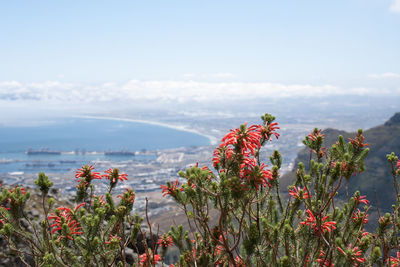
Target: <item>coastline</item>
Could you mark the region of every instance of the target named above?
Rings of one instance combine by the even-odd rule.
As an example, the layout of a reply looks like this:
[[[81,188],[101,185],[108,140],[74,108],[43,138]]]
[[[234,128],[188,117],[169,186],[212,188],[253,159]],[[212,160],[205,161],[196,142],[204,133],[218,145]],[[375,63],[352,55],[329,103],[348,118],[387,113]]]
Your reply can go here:
[[[191,129],[189,129],[184,126],[168,125],[170,124],[165,123],[147,120],[133,119],[127,118],[123,118],[104,116],[97,116],[84,115],[80,116],[73,116],[74,118],[93,119],[98,119],[119,121],[132,122],[141,123],[159,126],[168,128],[181,131],[187,132],[199,135],[205,137],[209,140],[211,146],[212,145],[216,145],[218,141],[219,140],[215,137],[210,135],[204,134],[198,131]]]

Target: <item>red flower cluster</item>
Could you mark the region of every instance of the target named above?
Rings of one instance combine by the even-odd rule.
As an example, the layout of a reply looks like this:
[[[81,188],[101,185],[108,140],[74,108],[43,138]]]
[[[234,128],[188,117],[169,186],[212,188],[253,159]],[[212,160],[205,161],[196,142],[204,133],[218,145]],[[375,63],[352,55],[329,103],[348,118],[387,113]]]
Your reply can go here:
[[[389,266],[394,267],[400,267],[400,252],[397,252],[397,253],[396,257],[392,257],[391,255],[390,259],[390,263],[391,265]]]
[[[94,167],[91,165],[85,165],[78,169],[75,175],[75,178],[79,179],[78,182],[79,184],[76,186],[78,190],[86,191],[89,185],[93,179],[101,179],[101,176],[99,172],[92,172],[93,169],[94,171]]]
[[[7,205],[9,200],[7,198],[1,205],[0,203],[0,207],[1,207],[7,210],[10,210],[9,206],[8,208]]]
[[[351,243],[346,250],[345,252],[342,248],[338,247],[337,248],[342,254],[346,256],[346,259],[354,264],[353,266],[358,266],[358,263],[363,263],[367,261],[365,258],[361,257],[362,256],[362,252],[356,245],[353,249]]]
[[[164,198],[167,194],[168,195],[174,196],[178,191],[182,191],[184,189],[180,188],[178,190],[179,183],[177,178],[176,180],[172,185],[171,182],[167,182],[167,185],[160,185],[160,188],[164,189],[162,191]]]
[[[79,183],[76,187],[79,191],[79,189],[83,190],[86,190],[87,186],[88,188],[88,183],[84,180],[80,180],[78,181]]]
[[[158,240],[157,244],[164,248],[168,248],[166,247],[171,246],[173,245],[173,241],[171,237],[171,236],[167,235],[169,234],[164,233],[162,237]]]
[[[254,155],[255,151],[261,147],[260,141],[261,137],[271,141],[271,136],[274,135],[277,139],[280,135],[275,131],[279,128],[277,123],[272,123],[266,122],[265,126],[259,125],[252,125],[248,128],[246,123],[239,128],[235,129],[236,130],[231,129],[229,133],[224,136],[221,141],[222,143],[216,149],[214,152],[213,163],[214,167],[217,167],[221,162],[224,163],[228,160],[232,158],[234,151],[243,155]]]
[[[321,158],[325,156],[326,154],[327,149],[326,148],[321,146],[325,137],[325,134],[322,134],[320,128],[318,131],[317,127],[314,131],[307,135],[305,140],[303,140],[303,142],[306,146],[310,148],[312,152],[316,154],[318,158]]]
[[[358,196],[360,197],[355,197],[355,201],[358,203],[356,204],[361,203],[365,203],[363,204],[368,205],[370,203],[366,198],[366,196]]]
[[[17,189],[18,187],[20,191],[24,196],[26,193],[25,189],[26,188],[22,187],[15,186],[14,189],[8,190],[10,193],[15,193]]]
[[[319,138],[324,139],[325,135],[326,134],[321,134],[321,129],[317,130],[315,130],[306,137],[307,138],[312,141],[315,142],[319,139]]]
[[[258,191],[260,185],[264,187],[267,185],[270,186],[269,182],[267,181],[272,181],[273,179],[272,174],[270,170],[266,169],[266,166],[263,162],[261,165],[257,165],[257,160],[254,158],[245,158],[242,163],[240,167],[240,175],[242,180],[246,179],[248,183],[253,184],[256,188]]]
[[[306,221],[300,222],[301,225],[306,225],[311,226],[312,230],[313,229],[318,235],[320,230],[323,233],[325,233],[325,231],[331,232],[331,231],[336,229],[336,222],[334,221],[325,221],[330,217],[328,216],[323,217],[321,221],[323,223],[319,226],[317,225],[317,221],[315,217],[309,209],[307,209],[308,217],[307,216]]]
[[[4,203],[0,203],[0,207],[1,207],[7,210],[10,210],[9,204],[15,204],[13,205],[19,204],[16,201],[9,198],[6,199],[2,202]],[[25,188],[23,187],[21,187],[15,186],[14,189],[8,189],[9,193],[12,193],[10,194],[17,192],[18,188],[20,192],[20,193],[24,195],[26,194]],[[13,201],[15,202],[12,202]]]
[[[113,168],[110,168],[103,173],[107,173],[103,175],[100,176],[105,178],[109,180],[111,181],[109,182],[116,183],[117,181],[118,178],[121,182],[128,179],[127,176],[127,174],[120,174],[118,169],[117,168],[111,169]]]
[[[356,135],[355,139],[349,138],[350,143],[355,147],[358,148],[362,148],[366,146],[370,146],[368,145],[370,144],[364,143],[365,139],[363,135],[362,136],[362,132],[358,132]]]
[[[94,199],[91,204],[93,205],[94,201],[97,200],[99,201],[100,205],[100,206],[104,206],[106,203],[106,201],[104,199],[104,195],[100,195],[100,196],[93,195]]]
[[[83,178],[88,182],[89,182],[94,179],[101,179],[101,176],[99,172],[92,172],[93,169],[94,171],[94,167],[91,165],[85,165],[78,169],[75,175],[75,178]],[[77,181],[80,182],[80,180]]]
[[[231,129],[229,133],[225,135],[222,139],[222,143],[220,146],[226,146],[233,145],[236,149],[237,145],[240,149],[242,154],[249,150],[253,155],[256,149],[260,148],[260,140],[261,136],[260,129],[258,125],[253,125],[248,128],[246,124],[241,127],[234,130]]]
[[[213,154],[213,166],[216,167],[221,163],[219,162],[224,162],[227,160],[231,159],[233,152],[232,148],[225,146],[220,145],[220,146],[216,148]]]
[[[222,254],[224,251],[224,247],[222,246],[224,243],[224,239],[227,239],[225,231],[224,233],[220,234],[218,240],[218,245],[215,247],[214,256],[218,256]],[[221,258],[220,259],[217,263],[219,264],[223,264],[223,260],[224,258],[225,257]],[[213,230],[217,230],[215,227]]]
[[[398,160],[396,164],[397,171],[400,175],[400,160]]]
[[[6,210],[10,210],[10,205],[18,205],[18,204],[17,200],[9,198],[6,198],[1,204],[0,202],[0,207],[4,208]],[[26,194],[25,188],[16,186],[15,185],[14,189],[8,189],[8,190],[11,194],[17,192],[18,189],[20,193],[24,195]],[[0,223],[4,224],[4,221],[0,219]],[[1,183],[0,185],[0,189],[2,187]]]
[[[356,177],[357,173],[357,172],[353,170],[355,169],[354,166],[347,162],[338,162],[340,164],[342,173],[348,173],[353,174],[353,172]],[[333,161],[331,164],[331,167],[334,168],[336,166],[337,162],[337,161]]]
[[[153,255],[155,256],[150,255],[150,259],[148,259],[148,255],[146,253],[139,255],[140,261],[140,266],[152,266],[158,263],[158,261],[161,261],[161,256],[157,254]],[[152,265],[148,264],[151,263],[152,263]]]
[[[63,231],[63,224],[67,225],[67,231],[64,235],[60,235],[57,240],[58,243],[61,239],[69,238],[67,239],[73,240],[72,234],[73,235],[78,235],[84,233],[78,230],[81,230],[81,228],[76,220],[74,220],[74,214],[78,209],[84,205],[85,205],[85,203],[81,203],[73,210],[75,211],[71,211],[71,209],[65,207],[61,207],[57,208],[59,216],[53,213],[48,217],[49,220],[53,220],[53,224],[49,227],[54,228],[51,232],[52,234],[58,231],[62,233]]]
[[[235,129],[231,129],[229,133],[222,138],[221,143],[215,150],[213,156],[213,166],[219,170],[222,173],[227,171],[230,164],[230,160],[238,160],[240,165],[240,170],[237,176],[241,179],[237,181],[230,180],[232,183],[232,190],[236,191],[241,190],[248,190],[249,185],[253,186],[258,190],[260,186],[264,187],[271,186],[269,182],[273,180],[273,176],[271,171],[266,168],[268,167],[264,164],[259,165],[257,160],[255,157],[256,152],[259,150],[266,140],[271,140],[271,136],[279,137],[279,134],[275,131],[279,128],[277,123],[271,123],[267,120],[264,125],[252,125],[248,127],[246,123]],[[176,192],[176,188],[164,187],[163,193],[168,194],[172,194]]]
[[[272,135],[274,135],[276,139],[278,139],[280,135],[279,133],[275,132],[278,128],[279,129],[281,128],[277,126],[278,124],[277,122],[269,124],[268,120],[264,126],[260,126],[260,128],[259,128],[261,136],[265,138],[267,140],[271,141],[272,139]]]
[[[364,224],[368,223],[369,219],[368,218],[369,215],[364,212],[361,212],[358,208],[357,211],[358,212],[354,212],[352,217],[353,221],[358,222],[362,222],[360,223]]]
[[[312,196],[306,191],[306,187],[305,186],[302,190],[300,187],[293,187],[293,188],[289,190],[289,195],[296,199],[300,199],[298,200],[310,198]]]
[[[135,199],[135,192],[131,189],[125,189],[125,191],[122,195],[118,195],[117,197],[129,204],[133,204]]]
[[[321,265],[319,266],[328,267],[333,267],[334,265],[334,264],[330,262],[327,258],[327,256],[325,252],[321,250],[318,258],[316,261]]]

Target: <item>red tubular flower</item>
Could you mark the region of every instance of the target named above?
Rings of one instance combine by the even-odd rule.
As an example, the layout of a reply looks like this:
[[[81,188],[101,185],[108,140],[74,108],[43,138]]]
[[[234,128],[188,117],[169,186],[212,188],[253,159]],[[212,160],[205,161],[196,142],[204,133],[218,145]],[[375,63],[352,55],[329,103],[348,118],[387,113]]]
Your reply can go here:
[[[334,168],[338,162],[340,164],[342,173],[348,174],[352,175],[353,173],[356,177],[357,173],[355,169],[354,165],[353,165],[348,162],[339,162],[335,161],[331,163],[331,167]]]
[[[353,266],[358,266],[358,263],[363,263],[367,261],[365,258],[361,257],[362,255],[362,251],[356,246],[355,245],[354,249],[350,243],[345,252],[342,248],[338,247],[337,248],[342,254],[346,256],[346,260],[351,262],[355,265]]]
[[[278,139],[280,135],[279,133],[275,132],[277,130],[281,128],[277,126],[279,124],[276,122],[269,124],[268,120],[264,126],[260,126],[260,128],[259,128],[261,136],[270,141],[272,140],[272,135],[274,135],[276,139]]]
[[[325,252],[321,250],[319,255],[316,261],[318,262],[320,266],[325,267],[332,267],[335,265],[328,260]]]
[[[111,235],[110,233],[109,240],[110,241],[106,241],[103,243],[108,244],[112,244],[110,243],[114,240],[120,241],[121,239],[122,238],[117,235]]]
[[[163,195],[161,196],[166,197],[164,196],[169,195],[174,196],[178,191],[182,191],[182,188],[178,189],[179,183],[177,178],[176,180],[172,185],[171,182],[167,182],[167,185],[160,185],[160,188],[164,189],[162,191]]]
[[[309,193],[307,192],[305,186],[302,190],[300,187],[293,187],[293,188],[289,190],[289,195],[296,199],[302,200],[300,199],[306,199],[311,197]]]
[[[16,186],[12,189],[8,189],[9,192],[11,193],[15,193],[17,189],[18,187],[20,191],[24,196],[26,193],[25,189],[24,187],[20,187]]]
[[[357,208],[357,212],[354,212],[352,217],[353,221],[358,222],[360,222],[364,224],[368,223],[369,219],[368,218],[369,215],[364,212],[362,212],[358,209]]]
[[[157,244],[164,248],[168,248],[166,247],[171,246],[173,245],[173,241],[171,237],[171,236],[167,235],[169,234],[164,233],[162,237],[157,241]]]
[[[157,264],[159,260],[160,261],[161,260],[161,256],[156,254],[155,256],[154,254],[153,260],[154,258],[154,263]]]
[[[109,169],[105,171],[106,174],[100,176],[109,180],[113,183],[116,183],[117,181],[118,178],[121,182],[125,180],[128,180],[127,175],[128,174],[120,174],[118,169],[117,168],[111,169],[113,168],[109,168]]]
[[[10,205],[16,205],[18,204],[16,199],[7,198],[2,202],[4,203],[0,203],[0,207],[1,207],[7,210],[10,210]],[[8,189],[9,193],[11,193],[12,194],[17,192],[18,189],[20,193],[24,195],[26,194],[25,188],[24,187],[20,187],[16,186],[12,189]]]
[[[161,256],[157,254],[153,255],[155,256],[150,255],[150,259],[148,259],[148,255],[146,253],[139,255],[140,261],[140,266],[150,266],[149,263],[155,264],[154,265],[158,263],[158,261],[161,261]],[[152,264],[151,266],[153,266]]]
[[[142,254],[139,256],[140,260],[140,266],[148,266],[147,258],[147,254],[145,253],[143,254]]]
[[[87,182],[83,180],[79,180],[79,183],[76,187],[77,189],[86,190],[88,186],[88,183]]]
[[[364,231],[363,230],[362,237],[364,237],[371,234],[371,233]]]
[[[400,173],[400,160],[398,160],[396,164],[397,172]]]
[[[356,135],[355,139],[349,138],[350,143],[355,147],[358,148],[362,148],[366,146],[370,146],[368,145],[370,144],[364,143],[364,139],[365,139],[363,135],[362,136],[362,132],[358,132]]]
[[[241,152],[250,151],[253,155],[256,149],[260,148],[260,142],[261,135],[259,131],[259,126],[255,125],[248,127],[245,124],[239,128],[232,130],[222,138],[222,142],[221,146],[227,146],[231,145],[235,147],[239,146]]]
[[[51,234],[53,234],[58,231],[61,235],[58,237],[57,241],[58,243],[61,239],[65,239],[67,238],[71,240],[73,240],[73,235],[79,235],[84,233],[78,230],[81,230],[81,228],[79,224],[80,223],[75,220],[74,219],[74,214],[78,209],[84,205],[86,204],[82,203],[75,207],[74,212],[72,212],[69,208],[63,207],[59,207],[57,208],[59,216],[53,213],[52,212],[48,218],[49,220],[53,220],[53,224],[50,227],[55,229],[52,229]],[[63,227],[63,225],[67,225],[66,232],[64,232]]]
[[[315,153],[316,153],[319,158],[321,158],[325,156],[327,151],[328,150],[324,147],[321,147],[319,151],[318,152],[314,150],[311,150]]]
[[[358,196],[360,197],[355,197],[355,201],[358,203],[356,204],[361,203],[365,203],[363,204],[368,205],[370,203],[366,198],[366,196]]]
[[[223,246],[219,245],[218,244],[215,248],[214,255],[216,256],[221,254],[224,250]]]
[[[104,206],[106,203],[106,201],[104,199],[104,195],[100,195],[100,196],[93,195],[94,199],[93,201],[92,199],[92,205],[94,204],[95,200],[98,200],[100,204],[100,206]]]
[[[314,142],[318,140],[318,138],[322,138],[322,140],[325,136],[325,134],[321,134],[321,129],[320,129],[316,131],[315,130],[307,136],[309,140],[310,139],[311,141],[315,141]]]
[[[258,165],[257,164],[257,160],[254,158],[245,158],[242,163],[240,167],[240,169],[241,167],[240,174],[242,180],[247,180],[248,183],[252,184],[256,187],[257,191],[260,185],[264,187],[268,185],[269,187],[271,186],[268,181],[272,181],[273,178],[270,170],[266,169],[265,170],[266,166],[263,162],[260,166]]]
[[[77,205],[74,210],[75,213],[80,207],[81,207],[85,205],[85,203],[80,203],[82,204]]]
[[[363,231],[360,238],[359,239],[358,237],[356,242],[360,247],[369,246],[369,242],[368,237],[373,236],[374,236],[374,235],[370,233],[365,231],[364,229]]]
[[[222,164],[224,163],[232,157],[233,152],[232,148],[226,146],[220,145],[220,146],[216,148],[213,154],[213,166],[216,167],[222,162]]]
[[[325,147],[321,147],[324,140],[326,134],[322,134],[320,129],[315,128],[310,134],[308,134],[303,142],[306,146],[310,148],[312,152],[316,154],[318,158],[322,158],[322,157],[326,156],[327,149]]]
[[[128,204],[133,204],[134,202],[135,196],[135,192],[131,189],[125,189],[125,193],[124,191],[123,195],[118,195],[117,197],[124,201]]]
[[[391,255],[390,259],[390,263],[391,265],[389,266],[394,267],[400,267],[400,251],[399,253],[398,251],[396,256],[398,257],[392,257]]]
[[[85,165],[78,169],[75,175],[75,178],[84,178],[86,182],[90,183],[91,180],[96,179],[101,179],[100,173],[98,172],[92,172],[93,169],[94,171],[94,167],[91,165]],[[79,179],[78,182],[80,181]]]
[[[334,221],[326,221],[329,217],[330,216],[326,216],[321,219],[321,224],[319,227],[315,217],[309,209],[307,209],[308,216],[304,222],[300,222],[301,225],[306,225],[311,226],[311,227],[315,232],[315,233],[319,235],[319,232],[322,231],[322,233],[325,233],[325,231],[331,232],[331,231],[336,229],[336,222]]]

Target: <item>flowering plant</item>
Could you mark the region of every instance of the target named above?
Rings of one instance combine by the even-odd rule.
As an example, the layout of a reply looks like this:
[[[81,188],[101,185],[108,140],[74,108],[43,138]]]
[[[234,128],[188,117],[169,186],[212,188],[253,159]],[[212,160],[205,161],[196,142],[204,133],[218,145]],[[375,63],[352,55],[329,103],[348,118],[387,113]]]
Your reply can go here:
[[[39,225],[29,220],[24,209],[30,194],[23,188],[17,187],[8,190],[4,189],[0,196],[0,233],[8,243],[9,251],[18,256],[21,262],[27,265],[44,266],[105,266],[143,264],[146,255],[154,255],[148,258],[148,263],[159,259],[160,255],[152,254],[157,244],[149,245],[145,242],[138,245],[138,236],[146,236],[146,232],[141,227],[142,218],[131,213],[136,195],[132,189],[127,189],[121,194],[117,196],[118,202],[111,195],[113,189],[117,183],[127,180],[127,174],[120,174],[118,169],[108,169],[103,176],[98,172],[94,172],[94,166],[85,165],[77,171],[75,176],[78,180],[76,200],[79,204],[74,207],[58,206],[54,212],[50,212],[54,206],[55,200],[47,195],[53,183],[41,172],[38,179],[34,182],[40,187],[44,215]],[[93,180],[103,178],[109,179],[109,188],[105,195],[98,196],[94,195],[94,187]],[[26,229],[20,220],[27,220],[31,229]],[[137,251],[136,258],[132,258],[133,253],[127,253],[131,250]],[[28,250],[21,248],[21,244],[25,246]],[[144,250],[141,256],[139,254],[139,250]]]
[[[262,162],[263,146],[279,138],[279,128],[272,115],[264,114],[261,125],[242,125],[238,128],[230,130],[215,150],[212,161],[215,172],[206,167],[194,166],[178,173],[180,178],[161,186],[163,196],[172,198],[186,215],[189,229],[185,229],[181,226],[172,226],[170,231],[153,239],[152,228],[146,213],[147,231],[143,230],[143,217],[131,214],[136,194],[129,188],[114,199],[111,194],[117,183],[125,181],[128,177],[115,169],[107,170],[104,175],[94,172],[92,166],[84,166],[78,170],[77,207],[57,207],[53,213],[54,199],[48,197],[48,191],[52,184],[42,172],[36,182],[42,193],[44,218],[39,227],[32,224],[33,230],[29,232],[21,226],[20,219],[26,217],[24,207],[30,193],[18,187],[4,190],[0,195],[0,233],[6,241],[11,251],[23,260],[32,256],[35,265],[46,266],[148,266],[163,265],[170,246],[180,251],[174,266],[382,266],[400,266],[400,219],[399,215],[400,201],[398,182],[400,175],[400,162],[393,152],[387,156],[392,169],[394,191],[398,201],[393,207],[393,212],[379,215],[378,226],[375,232],[368,232],[366,226],[371,219],[369,201],[357,191],[353,193],[348,190],[347,184],[356,174],[364,171],[364,160],[369,150],[361,130],[347,142],[339,135],[338,141],[329,148],[323,147],[325,135],[317,128],[302,141],[310,152],[309,161],[298,165],[295,180],[287,189],[280,188],[280,171],[283,157],[275,150],[270,157],[270,163]],[[104,196],[94,196],[93,181],[102,178],[109,180],[109,190]],[[25,252],[16,246],[17,241],[28,245],[31,251]],[[132,261],[128,259],[128,248],[134,249],[136,255]],[[347,197],[338,198],[339,191],[344,185]],[[147,233],[150,237],[150,242],[137,242],[145,239]],[[162,249],[161,254],[157,253],[157,245]]]
[[[378,230],[374,233],[367,232],[369,201],[357,191],[351,197],[347,186],[349,179],[364,170],[364,159],[369,151],[361,130],[346,143],[343,137],[339,136],[338,141],[329,148],[323,147],[325,136],[320,129],[316,129],[303,140],[304,145],[310,149],[309,164],[299,163],[293,184],[288,187],[288,191],[279,187],[280,170],[282,161],[280,153],[276,150],[271,154],[269,166],[260,160],[263,145],[279,137],[279,128],[272,115],[266,114],[262,118],[262,124],[249,126],[245,124],[227,134],[215,150],[213,160],[214,172],[205,167],[194,166],[178,174],[187,181],[179,185],[178,181],[162,186],[164,194],[172,197],[185,213],[189,222],[189,228],[186,232],[181,228],[172,227],[169,233],[180,251],[181,257],[178,266],[356,266],[388,265],[396,266],[400,260],[395,257],[395,252],[400,249],[398,211],[400,202],[397,182],[400,172],[400,163],[394,154],[388,155],[388,159],[392,166],[393,179],[398,200],[393,213],[380,216]],[[347,193],[347,199],[336,199],[343,184]]]

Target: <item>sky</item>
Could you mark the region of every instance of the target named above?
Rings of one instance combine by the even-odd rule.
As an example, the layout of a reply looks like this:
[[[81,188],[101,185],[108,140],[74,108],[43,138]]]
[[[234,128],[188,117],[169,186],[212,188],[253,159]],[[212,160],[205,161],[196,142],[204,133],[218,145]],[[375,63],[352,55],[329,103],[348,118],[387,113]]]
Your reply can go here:
[[[138,101],[172,101],[183,102],[195,99],[206,102],[210,99],[244,100],[265,96],[275,98],[344,95],[375,96],[382,95],[400,98],[400,0],[265,1],[176,1],[172,0],[148,1],[86,1],[23,0],[19,1],[1,1],[0,6],[0,103],[18,109],[23,101],[42,103],[90,103],[125,100]]]

